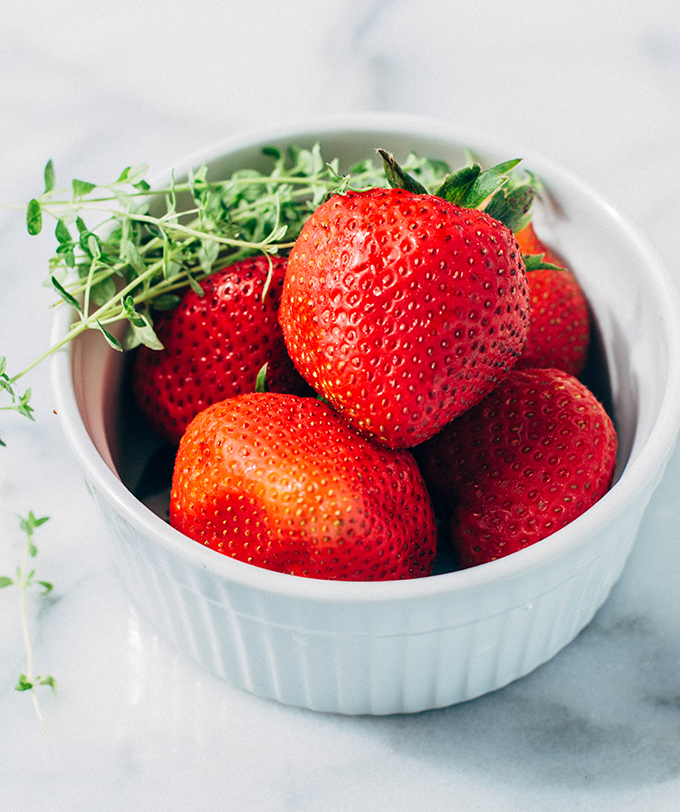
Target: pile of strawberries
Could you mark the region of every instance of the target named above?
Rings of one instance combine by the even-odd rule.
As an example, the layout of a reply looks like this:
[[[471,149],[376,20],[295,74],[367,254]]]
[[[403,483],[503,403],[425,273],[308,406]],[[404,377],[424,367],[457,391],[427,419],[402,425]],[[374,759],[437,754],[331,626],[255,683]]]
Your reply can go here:
[[[155,325],[164,350],[138,349],[132,380],[137,403],[155,430],[177,445],[169,520],[183,534],[223,554],[272,570],[314,578],[368,580],[421,577],[432,573],[439,542],[453,545],[460,567],[481,564],[531,545],[563,527],[594,504],[611,486],[618,446],[612,421],[598,400],[578,379],[586,360],[590,329],[587,304],[575,278],[562,259],[540,242],[526,216],[516,232],[484,209],[490,196],[472,208],[459,188],[431,195],[393,167],[390,187],[334,195],[311,215],[287,258],[254,257],[226,267],[203,283],[203,296],[189,290],[179,306]]]

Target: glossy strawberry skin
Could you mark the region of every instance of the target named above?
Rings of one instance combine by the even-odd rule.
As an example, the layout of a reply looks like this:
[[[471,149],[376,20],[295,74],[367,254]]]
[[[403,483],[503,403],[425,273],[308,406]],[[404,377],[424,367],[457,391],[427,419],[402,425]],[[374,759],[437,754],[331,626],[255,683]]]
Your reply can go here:
[[[263,256],[240,261],[214,274],[202,283],[203,297],[190,289],[175,310],[158,319],[155,328],[164,349],[159,351],[140,346],[133,367],[133,390],[137,404],[151,426],[160,434],[176,444],[191,419],[204,408],[227,397],[254,390],[258,371],[267,362],[267,389],[280,392],[304,393],[308,388],[295,369],[287,354],[277,316],[286,264],[285,258],[272,257],[272,277],[264,303],[261,297],[269,270],[268,259]]]
[[[174,469],[170,515],[171,524],[185,535],[225,555],[276,571],[313,578],[351,580],[388,580],[430,575],[435,558],[436,532],[432,506],[417,465],[409,452],[386,449],[355,432],[326,404],[316,399],[272,393],[251,393],[229,399],[205,409],[191,423],[180,442]]]
[[[530,271],[527,276],[531,300],[530,325],[526,345],[515,368],[556,367],[577,376],[582,372],[586,362],[590,338],[590,316],[585,296],[577,280],[560,256],[553,251],[539,239],[531,223],[515,235],[523,255],[544,254],[544,261],[561,266],[561,270],[551,269],[538,269]]]
[[[590,337],[590,320],[588,308],[584,295],[575,277],[568,270],[536,269],[527,274],[531,300],[530,326],[525,347],[517,363],[516,368],[556,367],[577,376],[583,371],[586,362]]]
[[[453,422],[420,449],[422,470],[429,488],[450,510],[452,541],[463,568],[484,563],[520,550],[546,537],[568,524],[599,500],[610,487],[616,463],[617,438],[611,419],[593,394],[574,377],[558,369],[515,370],[478,405]]]
[[[480,211],[460,208],[434,196],[413,194],[400,189],[380,189],[335,196],[319,207],[306,223],[290,255],[279,316],[290,355],[305,379],[357,428],[391,447],[411,447],[421,442],[481,398],[509,372],[523,347],[528,326],[529,303],[523,263],[514,236],[505,226]]]

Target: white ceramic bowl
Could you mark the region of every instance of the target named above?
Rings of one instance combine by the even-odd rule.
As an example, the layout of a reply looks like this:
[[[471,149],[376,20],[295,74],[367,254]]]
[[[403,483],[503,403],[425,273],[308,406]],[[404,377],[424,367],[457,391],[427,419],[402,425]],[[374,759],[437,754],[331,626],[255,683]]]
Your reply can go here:
[[[123,371],[121,355],[110,350],[96,333],[89,333],[53,358],[52,373],[59,417],[91,490],[111,528],[112,549],[120,574],[140,612],[186,656],[246,691],[297,706],[350,714],[392,714],[445,706],[484,694],[527,674],[567,645],[591,619],[620,575],[650,497],[661,478],[677,434],[680,414],[680,312],[673,284],[650,249],[631,226],[584,185],[543,158],[498,141],[431,120],[372,114],[329,119],[232,138],[176,166],[177,176],[206,159],[215,179],[243,166],[268,165],[259,152],[263,146],[311,145],[319,139],[325,158],[340,157],[343,169],[380,146],[403,158],[408,150],[446,160],[454,167],[464,164],[463,148],[470,146],[485,164],[518,157],[544,180],[553,200],[537,212],[545,232],[574,267],[593,309],[608,375],[595,365],[592,383],[614,409],[621,447],[616,484],[600,502],[564,529],[524,551],[478,567],[406,582],[348,583],[306,579],[263,570],[220,555],[182,536],[133,495],[120,478],[132,481],[144,459],[132,460],[131,447],[140,448],[142,457],[152,454],[153,442],[141,431],[132,443],[119,393]],[[71,315],[64,309],[55,322],[55,338],[64,334]]]

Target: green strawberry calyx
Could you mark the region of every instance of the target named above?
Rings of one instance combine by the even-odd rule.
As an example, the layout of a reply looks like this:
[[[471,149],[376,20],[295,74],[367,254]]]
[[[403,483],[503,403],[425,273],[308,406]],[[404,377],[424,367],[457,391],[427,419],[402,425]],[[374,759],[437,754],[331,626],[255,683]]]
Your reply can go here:
[[[389,183],[392,188],[400,188],[414,194],[429,194],[428,189],[412,176],[405,172],[391,153],[389,153],[379,147],[376,151],[381,156],[386,177]]]
[[[527,272],[538,270],[555,270],[564,271],[565,268],[556,264],[544,260],[545,254],[541,253],[542,254],[522,254],[525,266]]]
[[[485,170],[478,163],[474,162],[448,174],[433,194],[455,205],[466,208],[482,209],[493,218],[502,222],[513,232],[517,232],[531,221],[531,208],[536,195],[532,176],[528,174],[528,179],[516,175],[512,171],[522,160],[515,159],[503,162]],[[386,177],[391,188],[400,188],[415,194],[429,194],[427,189],[399,166],[393,155],[379,148],[378,153],[382,159]]]

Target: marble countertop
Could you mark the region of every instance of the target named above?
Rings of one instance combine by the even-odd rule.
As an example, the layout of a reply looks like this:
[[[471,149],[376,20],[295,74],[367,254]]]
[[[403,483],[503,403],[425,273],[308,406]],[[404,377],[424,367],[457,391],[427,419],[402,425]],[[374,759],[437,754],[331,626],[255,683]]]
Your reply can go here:
[[[402,717],[341,717],[290,708],[252,696],[215,679],[175,653],[134,610],[108,557],[104,526],[54,416],[47,366],[40,366],[26,379],[34,392],[35,423],[3,412],[0,435],[8,446],[0,450],[0,575],[13,575],[24,544],[16,514],[52,517],[36,533],[38,575],[56,586],[46,600],[32,594],[29,610],[37,670],[55,675],[60,690],[39,693],[47,730],[43,731],[27,695],[12,690],[26,664],[15,589],[0,590],[0,807],[7,812],[140,810],[345,811],[445,810],[511,812],[680,809],[680,451],[676,451],[647,512],[629,564],[606,604],[578,638],[549,663],[503,690],[451,708]],[[157,172],[218,138],[263,124],[338,111],[383,110],[431,115],[511,139],[551,157],[584,178],[645,233],[680,282],[677,239],[680,222],[680,10],[675,0],[601,2],[412,0],[336,0],[145,2],[67,0],[41,5],[5,0],[0,25],[0,202],[24,203],[42,189],[42,166],[52,157],[60,179],[108,180],[127,165],[146,162]],[[0,350],[15,371],[36,358],[49,343],[51,295],[41,285],[53,244],[49,236],[28,237],[20,211],[0,208]]]

